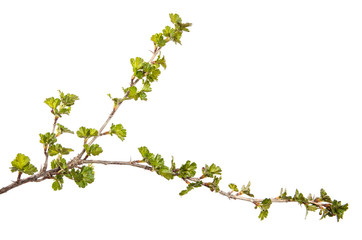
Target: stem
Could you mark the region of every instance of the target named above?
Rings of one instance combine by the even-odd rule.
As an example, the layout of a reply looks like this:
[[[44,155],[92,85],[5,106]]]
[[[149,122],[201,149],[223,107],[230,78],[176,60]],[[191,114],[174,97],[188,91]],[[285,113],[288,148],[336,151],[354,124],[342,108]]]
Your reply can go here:
[[[127,91],[124,95],[122,99],[113,109],[106,120],[98,131],[100,133],[102,132],[109,123],[117,111],[120,106],[123,102],[129,95],[129,91]],[[161,47],[155,47],[155,48],[151,57],[148,63],[151,63],[160,51],[163,48]],[[135,85],[138,83],[140,79],[136,79],[135,81],[135,76],[133,75],[132,74],[130,86],[131,87]],[[85,149],[83,147],[83,150],[77,155],[78,156],[71,161],[73,161],[80,160],[84,154],[85,153]],[[100,135],[96,136],[95,136],[90,140],[89,145],[92,145]]]

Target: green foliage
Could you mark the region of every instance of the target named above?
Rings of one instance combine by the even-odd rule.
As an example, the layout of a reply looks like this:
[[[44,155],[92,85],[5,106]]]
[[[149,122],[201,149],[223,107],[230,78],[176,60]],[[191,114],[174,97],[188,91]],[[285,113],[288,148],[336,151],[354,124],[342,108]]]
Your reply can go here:
[[[162,33],[158,33],[154,34],[151,38],[151,40],[155,43],[153,44],[157,47],[162,47],[166,45],[167,41],[168,40],[164,39],[164,37]]]
[[[228,185],[231,190],[235,192],[239,192],[238,188],[236,187],[238,186],[232,183],[231,183]]]
[[[74,132],[69,129],[58,123],[57,122],[57,126],[56,130],[57,132],[56,136],[59,136],[64,133],[69,133],[74,134]]]
[[[93,144],[89,146],[88,144],[84,144],[84,148],[86,151],[87,155],[92,156],[90,155],[96,156],[103,152],[103,149],[97,144]]]
[[[214,164],[213,164],[209,166],[208,165],[204,165],[206,166],[202,168],[203,177],[211,177],[211,178],[215,176],[213,175],[221,175],[222,170],[220,170],[222,169]]]
[[[266,198],[256,207],[258,207],[262,210],[261,211],[258,217],[261,219],[259,220],[265,220],[263,219],[267,218],[268,214],[268,210],[270,207],[272,203],[271,199],[267,198]]]
[[[203,182],[201,181],[196,181],[198,182],[190,183],[188,184],[186,190],[182,190],[179,194],[181,196],[185,195],[186,194],[195,188],[201,187],[203,184]]]
[[[70,148],[65,148],[61,146],[63,145],[59,144],[54,144],[56,145],[51,145],[48,150],[48,152],[50,156],[54,156],[58,154],[63,155],[67,155],[71,152],[74,151],[74,150]]]
[[[195,176],[196,172],[197,166],[195,162],[187,161],[186,163],[181,166],[178,172],[178,176],[181,178],[190,178]]]
[[[48,132],[44,134],[39,134],[40,138],[40,143],[42,143],[45,149],[48,145],[51,145],[58,141],[57,140],[56,135],[53,133]]]
[[[161,156],[162,155],[157,154],[156,157],[152,152],[151,154],[147,147],[143,146],[144,147],[139,147],[138,149],[143,158],[143,162],[144,161],[152,167],[153,171],[154,171],[161,176],[162,176],[168,180],[173,179],[174,175],[173,171],[167,166],[165,165],[164,160]]]
[[[348,203],[343,205],[342,205],[341,201],[333,200],[333,202],[325,207],[324,209],[321,209],[319,214],[322,215],[321,219],[322,219],[328,216],[329,217],[331,217],[336,216],[337,218],[338,223],[340,219],[343,219],[344,212],[348,210]]]
[[[69,107],[70,106],[74,105],[75,101],[80,99],[79,98],[79,97],[73,94],[64,94],[62,91],[58,90],[60,95],[60,99],[61,101],[64,105]]]
[[[12,167],[10,168],[12,172],[18,171],[25,174],[32,175],[38,171],[36,167],[30,163],[30,158],[24,154],[18,153],[16,157],[11,163]]]
[[[167,68],[166,61],[164,55],[161,59],[161,55],[158,55],[158,57],[156,61],[156,63],[160,65],[165,69]]]
[[[71,106],[74,105],[75,101],[80,99],[79,98],[79,97],[73,94],[65,94],[61,91],[59,89],[59,92],[60,98],[56,98],[52,97],[45,99],[44,103],[50,107],[51,109],[51,113],[55,115],[57,117],[62,117],[63,113],[64,114],[70,115],[69,114],[71,110]]]
[[[220,177],[218,177],[214,176],[213,181],[209,186],[210,190],[213,191],[218,192],[220,191],[219,184],[222,178]]]
[[[84,188],[89,184],[94,182],[94,169],[92,165],[87,165],[89,166],[81,166],[83,167],[79,170],[75,170],[74,167],[70,172],[70,174],[66,175],[69,178],[75,181],[75,182],[80,188]]]
[[[125,130],[122,124],[113,125],[115,124],[112,123],[110,130],[110,135],[112,136],[114,134],[123,141],[124,141],[127,134],[126,128]]]
[[[64,178],[63,180],[63,175],[57,175],[55,176],[54,177],[54,181],[52,185],[52,187],[54,191],[61,190],[63,188]]]
[[[240,194],[245,194],[251,197],[255,197],[254,196],[252,193],[251,195],[250,188],[251,183],[250,180],[246,186],[244,184],[241,189]]]
[[[51,162],[51,168],[54,169],[59,168],[64,171],[66,171],[68,169],[67,164],[65,159],[61,157],[59,157],[55,159]]]
[[[91,137],[99,136],[98,135],[98,131],[96,129],[92,128],[88,128],[81,126],[83,127],[80,127],[78,131],[76,133],[79,138],[85,138],[85,140]]]

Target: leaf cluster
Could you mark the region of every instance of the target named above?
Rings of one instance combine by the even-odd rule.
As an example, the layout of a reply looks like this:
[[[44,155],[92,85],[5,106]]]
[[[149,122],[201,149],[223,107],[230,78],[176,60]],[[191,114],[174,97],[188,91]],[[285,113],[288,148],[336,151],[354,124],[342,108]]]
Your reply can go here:
[[[21,173],[24,173],[28,175],[32,175],[38,171],[36,167],[32,164],[30,162],[30,158],[24,154],[18,153],[16,157],[11,163],[12,167],[10,168],[12,172],[16,172],[17,171]]]
[[[71,110],[71,106],[74,105],[75,101],[80,99],[79,98],[79,97],[73,94],[65,94],[61,91],[59,89],[59,98],[52,97],[45,99],[44,103],[50,107],[51,109],[51,113],[57,117],[61,117],[65,114],[69,115],[69,114]]]

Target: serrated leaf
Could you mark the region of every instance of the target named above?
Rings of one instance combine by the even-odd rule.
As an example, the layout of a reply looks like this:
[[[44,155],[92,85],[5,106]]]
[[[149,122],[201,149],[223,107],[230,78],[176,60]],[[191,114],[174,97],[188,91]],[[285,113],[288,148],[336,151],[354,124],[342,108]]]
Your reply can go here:
[[[17,171],[30,175],[32,175],[38,171],[36,167],[30,163],[30,158],[24,154],[18,153],[15,159],[11,162],[12,166],[11,171],[13,172]]]
[[[153,153],[150,153],[147,147],[143,146],[141,147],[138,148],[138,149],[144,160],[145,159],[147,163],[148,158],[149,159],[152,159],[154,157]]]
[[[125,130],[122,124],[120,124],[114,125],[112,122],[112,125],[110,129],[110,135],[112,136],[114,134],[123,141],[124,141],[127,134],[126,128]]]
[[[39,134],[40,138],[40,143],[42,143],[44,147],[48,145],[51,145],[58,141],[57,140],[56,135],[54,133],[50,133],[48,132],[44,134]]]
[[[77,132],[76,132],[78,137],[81,138],[87,138],[95,136],[98,136],[98,130],[91,128],[87,128],[82,126],[82,128],[81,126]]]
[[[164,38],[162,33],[157,33],[153,35],[152,35],[151,39],[154,43],[155,46],[160,47],[166,46],[165,45],[167,42]]]
[[[190,183],[188,184],[186,190],[182,190],[179,194],[181,196],[185,195],[186,194],[195,188],[201,187],[203,183],[202,181],[196,181],[198,182]]]
[[[142,68],[144,61],[142,58],[138,57],[134,58],[131,58],[130,61],[133,68],[133,71],[136,76],[137,71]]]
[[[195,162],[190,163],[192,162],[188,160],[186,163],[181,166],[179,170],[178,175],[181,178],[190,178],[195,176],[197,167],[197,166]]]
[[[57,124],[57,136],[58,136],[64,133],[69,133],[74,134],[74,132],[69,129],[58,123]]]
[[[239,192],[238,188],[236,187],[238,186],[232,183],[231,183],[228,185],[231,190],[235,192]]]
[[[61,101],[59,98],[50,97],[50,98],[45,99],[44,103],[48,105],[51,109],[56,110],[56,108],[60,105]]]
[[[91,155],[96,156],[103,152],[103,149],[97,144],[93,144],[89,146],[88,144],[84,144],[84,148],[86,151],[87,155]]]
[[[161,59],[159,54],[158,57],[156,61],[156,63],[161,65],[165,70],[167,66],[166,64],[166,61],[164,55]]]
[[[222,170],[220,170],[222,169],[214,164],[210,165],[212,166],[205,165],[205,166],[206,167],[202,168],[202,172],[205,177],[213,177],[215,175],[221,175]]]
[[[75,101],[80,99],[79,98],[79,97],[73,94],[64,94],[62,91],[58,90],[60,94],[60,98],[62,103],[66,106],[69,106],[67,107],[74,105]]]
[[[68,155],[70,152],[74,151],[73,149],[69,148],[63,148],[61,144],[54,144],[56,145],[51,145],[48,150],[48,152],[50,156],[54,156],[58,154],[64,155]]]

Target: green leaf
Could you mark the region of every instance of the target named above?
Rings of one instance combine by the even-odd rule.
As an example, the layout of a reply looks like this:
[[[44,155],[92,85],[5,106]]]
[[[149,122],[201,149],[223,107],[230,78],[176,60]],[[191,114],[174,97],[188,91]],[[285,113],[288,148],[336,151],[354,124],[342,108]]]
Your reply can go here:
[[[127,133],[126,129],[124,129],[122,124],[120,124],[114,125],[113,122],[110,130],[110,135],[116,134],[118,138],[119,138],[123,141],[124,141],[127,134]]]
[[[171,13],[169,14],[171,22],[175,24],[178,24],[182,22],[182,20],[179,16],[178,14]]]
[[[186,163],[181,166],[179,170],[178,175],[181,178],[190,178],[195,176],[197,167],[197,166],[195,162],[190,163],[192,162],[188,160]]]
[[[15,159],[11,162],[12,166],[11,171],[13,172],[17,171],[30,175],[32,175],[38,171],[36,167],[30,163],[30,161],[29,157],[23,154],[19,153],[18,153]]]
[[[165,45],[167,42],[164,38],[162,33],[158,33],[154,34],[151,38],[151,39],[154,43],[154,45],[158,47],[162,47],[165,46]]]
[[[69,106],[67,107],[74,105],[75,101],[80,99],[79,98],[79,97],[73,94],[64,94],[62,91],[58,90],[60,94],[60,99],[62,103],[66,106]]]
[[[126,91],[129,91],[128,98],[135,99],[135,98],[137,95],[137,87],[133,86],[126,89],[129,89]]]
[[[18,170],[23,170],[25,166],[27,166],[30,162],[30,161],[29,157],[23,154],[19,153],[18,153],[15,159],[11,162],[12,166]]]
[[[132,65],[134,74],[136,75],[137,71],[142,68],[144,61],[142,58],[138,57],[134,58],[136,59],[132,58],[130,59],[131,65]]]
[[[187,185],[187,189],[186,190],[182,190],[179,194],[181,196],[185,195],[186,194],[195,188],[201,187],[203,183],[202,181],[198,181],[194,183],[190,183]]]
[[[87,165],[89,166],[84,166],[80,169],[82,170],[76,170],[72,169],[71,174],[72,177],[75,182],[79,187],[84,188],[89,184],[93,182],[94,182],[94,170],[92,165]]]
[[[151,85],[149,81],[145,81],[143,84],[143,86],[141,90],[141,91],[146,92],[151,92],[152,90]]]
[[[219,192],[220,191],[219,184],[222,178],[223,177],[218,177],[214,176],[213,181],[209,187],[211,191]]]
[[[331,199],[323,188],[320,190],[321,199],[322,201],[331,203],[332,201]]]
[[[49,155],[52,156],[59,154],[64,155],[68,155],[70,152],[75,151],[73,149],[69,148],[63,148],[62,145],[58,144],[54,144],[56,145],[51,145],[48,150]]]
[[[138,148],[138,149],[144,160],[148,163],[149,163],[149,160],[154,158],[154,157],[153,153],[150,153],[147,147],[143,146],[141,147]]]
[[[93,144],[89,146],[88,144],[84,144],[84,148],[86,151],[87,155],[91,155],[96,156],[103,152],[103,149],[97,144]]]
[[[50,98],[45,99],[44,103],[48,105],[49,107],[55,111],[58,106],[60,105],[61,101],[59,98],[50,97]]]
[[[88,138],[96,136],[98,136],[98,131],[95,129],[91,128],[87,128],[82,126],[82,128],[81,126],[77,132],[76,132],[78,137],[81,138]]]
[[[238,186],[232,183],[231,183],[228,185],[231,190],[235,192],[239,192],[238,188],[236,187]]]
[[[161,59],[159,54],[158,57],[156,61],[156,63],[161,65],[165,70],[167,66],[166,64],[166,61],[164,55]]]
[[[74,132],[69,129],[58,123],[57,124],[57,132],[56,136],[58,136],[64,133],[69,133],[74,134]]]
[[[52,185],[52,187],[54,191],[61,190],[62,188],[60,183],[56,180],[55,179]]]
[[[168,167],[164,165],[158,169],[157,172],[158,174],[162,176],[168,180],[173,179],[174,175],[171,169]]]
[[[63,170],[67,170],[68,168],[66,162],[67,161],[63,158],[61,157],[57,157],[59,158],[53,160],[51,163],[51,168],[54,169],[58,168],[58,167],[62,169]]]
[[[254,197],[254,195],[250,193],[250,188],[251,182],[249,181],[247,185],[248,186],[243,185],[240,192],[241,194],[245,194],[251,197]]]
[[[48,132],[44,134],[39,134],[40,138],[40,143],[42,143],[45,148],[46,146],[54,144],[54,143],[58,141],[57,140],[56,135],[53,133]]]
[[[259,207],[261,210],[260,214],[259,215],[260,220],[265,220],[263,219],[267,218],[268,214],[268,210],[270,207],[272,203],[271,199],[267,198],[263,200],[259,206]]]
[[[214,164],[210,165],[212,166],[204,165],[206,166],[202,168],[202,172],[205,178],[206,177],[211,177],[211,178],[215,175],[221,175],[222,170],[220,170],[222,169]]]

